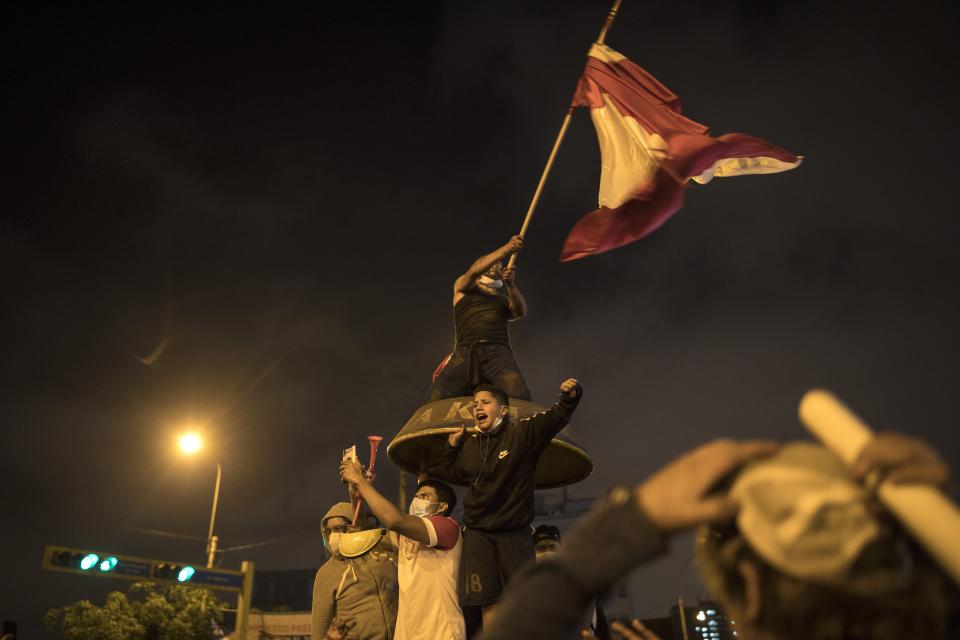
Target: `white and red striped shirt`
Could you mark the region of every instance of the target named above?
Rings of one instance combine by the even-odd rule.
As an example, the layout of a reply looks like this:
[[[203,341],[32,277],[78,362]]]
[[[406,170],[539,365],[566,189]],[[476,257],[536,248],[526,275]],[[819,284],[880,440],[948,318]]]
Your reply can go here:
[[[459,604],[457,588],[462,542],[459,524],[447,516],[431,515],[422,518],[428,531],[429,545],[424,544],[401,535],[397,536],[398,562],[399,603],[395,635],[395,640],[465,640],[466,635],[464,622]]]

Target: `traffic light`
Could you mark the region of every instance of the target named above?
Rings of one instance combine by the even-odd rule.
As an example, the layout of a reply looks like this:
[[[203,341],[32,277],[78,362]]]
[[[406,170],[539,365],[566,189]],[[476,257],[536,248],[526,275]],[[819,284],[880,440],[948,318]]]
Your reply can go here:
[[[245,637],[249,612],[251,607],[254,576],[254,563],[243,561],[240,571],[215,568],[197,567],[184,563],[165,560],[139,558],[85,549],[80,549],[48,544],[44,550],[42,565],[43,570],[72,573],[82,575],[137,581],[165,581],[231,592],[238,594],[237,616],[238,622],[237,636]]]
[[[181,583],[185,583],[190,581],[196,573],[196,569],[192,566],[162,562],[154,565],[153,573],[153,577],[162,580],[175,580]]]
[[[136,581],[150,580],[200,586],[227,591],[240,592],[243,588],[244,574],[240,571],[224,569],[197,567],[185,563],[154,559],[139,558],[97,551],[57,546],[47,546],[44,552],[43,569],[99,577],[108,577]]]
[[[50,561],[53,566],[68,569],[74,569],[85,572],[90,571],[98,571],[101,573],[108,573],[114,570],[117,566],[119,562],[118,557],[110,555],[102,557],[98,554],[94,552],[88,552],[68,550],[56,550],[52,555]]]
[[[114,577],[134,580],[149,579],[151,566],[151,561],[112,553],[64,547],[48,546],[44,551],[43,569],[103,577]]]

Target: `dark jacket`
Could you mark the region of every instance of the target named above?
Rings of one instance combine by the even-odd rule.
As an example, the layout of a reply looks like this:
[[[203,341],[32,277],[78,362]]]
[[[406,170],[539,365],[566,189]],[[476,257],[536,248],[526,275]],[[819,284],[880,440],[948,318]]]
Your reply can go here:
[[[495,434],[476,433],[462,440],[458,448],[446,445],[443,462],[430,473],[453,482],[468,485],[468,491],[464,498],[464,524],[470,528],[488,532],[510,531],[529,526],[534,517],[534,475],[540,455],[553,438],[569,421],[583,394],[582,390],[578,385],[575,399],[562,394],[556,404],[548,410],[516,422],[506,419]]]

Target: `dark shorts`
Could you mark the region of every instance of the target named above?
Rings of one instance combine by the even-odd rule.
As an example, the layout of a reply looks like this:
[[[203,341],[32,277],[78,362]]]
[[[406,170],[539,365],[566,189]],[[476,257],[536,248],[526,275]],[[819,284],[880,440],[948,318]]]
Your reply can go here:
[[[483,606],[496,603],[509,580],[517,570],[527,563],[535,561],[534,543],[531,529],[527,527],[515,531],[491,533],[464,528],[460,573],[459,595],[461,606]]]
[[[459,347],[453,353],[449,361],[439,373],[428,391],[425,402],[431,402],[447,398],[472,395],[474,387],[483,382],[488,382],[502,389],[511,397],[530,401],[531,394],[509,345],[480,343],[466,347]]]

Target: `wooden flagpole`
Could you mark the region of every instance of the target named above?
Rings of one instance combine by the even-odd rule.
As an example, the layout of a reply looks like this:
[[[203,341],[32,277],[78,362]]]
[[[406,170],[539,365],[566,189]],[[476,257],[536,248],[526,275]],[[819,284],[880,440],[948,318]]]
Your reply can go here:
[[[574,107],[571,105],[566,114],[535,191],[518,235],[524,238],[527,231],[537,205],[561,144],[564,138],[572,118]],[[603,44],[608,31],[616,16],[622,0],[615,0],[607,16],[595,44]],[[513,253],[508,263],[508,267],[513,267],[517,259],[517,254]]]

